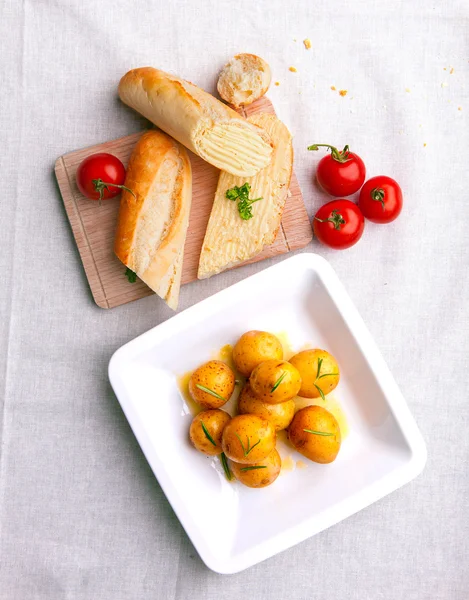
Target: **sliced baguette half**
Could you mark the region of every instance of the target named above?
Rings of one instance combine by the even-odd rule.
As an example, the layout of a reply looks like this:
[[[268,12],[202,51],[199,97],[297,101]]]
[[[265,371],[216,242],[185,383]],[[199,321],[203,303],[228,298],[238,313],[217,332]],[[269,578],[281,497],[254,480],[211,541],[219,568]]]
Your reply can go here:
[[[252,178],[237,177],[225,172],[221,172],[199,262],[198,279],[204,279],[250,259],[275,240],[279,228],[292,174],[293,156],[292,137],[287,127],[273,114],[259,113],[248,118],[250,122],[263,128],[271,137],[274,147],[271,163]],[[240,187],[247,182],[251,185],[250,198],[263,198],[252,206],[253,218],[245,221],[240,218],[236,201],[226,199],[226,191],[236,186]]]
[[[134,192],[135,196],[124,190],[121,200],[114,249],[118,258],[164,300],[173,309],[177,309],[182,268],[182,260],[192,198],[192,183],[191,166],[186,150],[172,138],[159,130],[143,133],[132,154],[127,171],[125,186]]]
[[[240,115],[210,94],[193,84],[180,78],[151,67],[133,69],[123,76],[119,84],[118,93],[124,103],[136,110],[160,128],[205,160],[219,169],[241,176],[252,176],[271,161],[272,148],[269,137],[261,128],[249,122]]]

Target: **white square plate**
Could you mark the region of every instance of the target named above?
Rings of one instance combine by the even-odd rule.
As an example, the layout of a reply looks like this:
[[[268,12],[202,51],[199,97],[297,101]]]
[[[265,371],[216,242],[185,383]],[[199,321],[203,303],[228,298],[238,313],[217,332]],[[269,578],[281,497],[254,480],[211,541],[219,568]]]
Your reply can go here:
[[[224,290],[177,315],[125,345],[114,354],[109,365],[110,381],[129,422],[152,469],[173,508],[201,557],[210,569],[226,574],[238,572],[296,544],[351,515],[393,491],[418,475],[426,463],[426,446],[407,405],[367,329],[330,265],[317,254],[300,254],[275,265]],[[252,329],[288,332],[293,348],[299,349],[306,344],[327,349],[336,357],[341,369],[341,379],[336,395],[346,415],[350,430],[336,461],[328,466],[308,462],[307,468],[283,473],[272,486],[256,490],[226,481],[217,459],[202,456],[189,445],[188,432],[192,416],[178,388],[177,375],[193,369],[212,357],[215,350],[228,343],[233,344],[242,333]]]

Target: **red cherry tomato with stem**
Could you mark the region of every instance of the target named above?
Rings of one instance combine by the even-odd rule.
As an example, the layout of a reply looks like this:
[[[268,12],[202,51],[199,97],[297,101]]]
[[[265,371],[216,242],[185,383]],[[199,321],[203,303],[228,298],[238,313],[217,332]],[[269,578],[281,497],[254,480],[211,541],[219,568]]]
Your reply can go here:
[[[319,241],[328,246],[335,249],[345,249],[351,247],[359,241],[363,233],[364,227],[364,218],[360,210],[356,204],[349,200],[343,199],[339,199],[330,201],[321,207],[317,212],[313,220],[313,228],[315,236]]]
[[[399,215],[402,209],[403,199],[401,188],[395,180],[386,176],[377,176],[368,180],[363,187],[360,193],[358,205],[364,216],[369,220],[376,223],[388,223],[396,219]]]
[[[123,188],[135,196],[133,192],[124,185],[126,173],[124,166],[120,160],[113,155],[106,153],[98,153],[89,156],[82,161],[77,170],[76,175],[76,179],[77,185],[81,193],[88,198],[94,200],[106,200],[117,196]]]
[[[336,147],[326,144],[314,144],[308,147],[308,150],[316,151],[321,147],[325,147],[331,149],[331,154],[322,158],[318,164],[316,176],[319,184],[329,195],[340,197],[352,195],[360,189],[365,181],[366,173],[366,169],[362,160],[357,154],[350,152],[348,144],[340,152]]]

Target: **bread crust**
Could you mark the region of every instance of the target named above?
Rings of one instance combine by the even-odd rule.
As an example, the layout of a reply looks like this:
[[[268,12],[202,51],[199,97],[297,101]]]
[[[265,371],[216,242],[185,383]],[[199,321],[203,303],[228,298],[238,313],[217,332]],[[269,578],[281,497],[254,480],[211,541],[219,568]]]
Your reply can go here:
[[[125,184],[136,196],[125,190],[122,194],[115,240],[114,250],[118,258],[173,308],[177,307],[182,267],[182,257],[189,219],[192,194],[192,181],[190,160],[184,147],[163,132],[156,130],[144,133],[135,147],[128,166]],[[151,226],[152,220],[161,228],[161,218],[166,218],[164,225],[153,240]],[[157,194],[156,186],[165,186],[165,194]]]

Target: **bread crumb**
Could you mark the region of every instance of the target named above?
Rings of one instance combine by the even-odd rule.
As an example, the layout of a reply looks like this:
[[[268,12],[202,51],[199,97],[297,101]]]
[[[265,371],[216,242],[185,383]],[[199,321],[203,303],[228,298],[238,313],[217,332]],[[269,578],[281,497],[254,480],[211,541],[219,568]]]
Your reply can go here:
[[[289,71],[294,72],[295,72],[296,74],[297,70],[294,66],[290,66],[289,69]]]
[[[452,66],[450,69],[450,75],[454,73],[454,69]]]
[[[405,92],[408,93],[412,92],[411,91],[410,88],[405,88]]]
[[[441,84],[441,88],[444,88],[448,86],[448,83],[446,82],[442,82]]]
[[[462,111],[462,107],[460,106],[458,106],[458,111]]]
[[[308,38],[307,38],[303,40],[303,43],[305,47],[305,49],[310,49],[311,47],[311,40]]]
[[[346,90],[339,90],[339,95],[343,97],[347,95],[348,91]]]
[[[423,143],[423,146],[426,147],[427,145],[427,143]]]
[[[333,91],[336,91],[336,87],[332,85],[330,89]]]
[[[442,69],[446,71],[448,69],[445,67]]]
[[[277,80],[275,83],[276,86],[279,86],[280,84],[279,80],[278,82]]]

